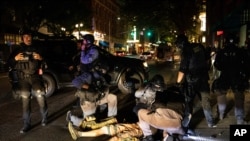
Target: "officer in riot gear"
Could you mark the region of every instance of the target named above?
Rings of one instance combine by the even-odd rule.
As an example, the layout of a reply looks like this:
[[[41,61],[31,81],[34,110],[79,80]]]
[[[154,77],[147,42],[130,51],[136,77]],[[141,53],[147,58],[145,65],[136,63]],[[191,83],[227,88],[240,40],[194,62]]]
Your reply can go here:
[[[209,73],[208,75],[209,67],[209,63],[208,65],[209,59],[210,59],[209,54],[206,53],[204,46],[200,44],[194,43],[191,44],[188,40],[187,36],[183,34],[180,34],[177,38],[176,42],[175,43],[181,50],[181,59],[180,66],[177,78],[177,85],[182,87],[184,91],[183,91],[186,96],[186,99],[189,106],[185,106],[189,108],[185,110],[187,115],[188,113],[192,114],[193,110],[193,102],[196,95],[200,98],[203,109],[204,114],[206,118],[208,125],[208,127],[215,127],[214,121],[213,119],[212,110],[210,102],[210,87],[208,82],[209,80]]]
[[[32,43],[32,31],[26,28],[20,29],[20,34],[23,42],[21,43],[19,47],[14,50],[10,55],[8,61],[9,66],[10,70],[10,77],[12,80],[13,92],[16,97],[20,97],[22,99],[23,109],[23,117],[24,125],[20,132],[20,133],[24,133],[31,129],[31,124],[31,101],[32,97],[35,97],[39,105],[42,118],[41,122],[42,126],[46,126],[47,120],[48,110],[45,95],[45,89],[42,77],[42,71],[44,64],[42,56]]]
[[[163,91],[166,87],[165,83],[164,82],[164,78],[160,75],[156,74],[158,75],[154,75],[151,80],[142,87],[137,90],[136,89],[135,95],[137,103],[145,103],[149,105],[153,102],[154,102],[155,95],[157,91]]]
[[[81,65],[81,70],[82,74],[84,72],[88,72],[92,69],[94,62],[98,59],[99,55],[99,53],[96,47],[97,47],[94,43],[94,36],[91,34],[87,34],[82,37],[83,39],[82,50],[80,59]]]
[[[108,87],[106,79],[105,78],[107,77],[104,77],[109,69],[107,62],[103,62],[100,64],[99,52],[96,45],[94,45],[94,36],[91,34],[87,34],[83,36],[83,41],[81,55],[80,59],[81,65],[81,74],[74,79],[73,79],[72,83],[77,89],[75,96],[80,97],[81,105],[80,105],[83,112],[83,117],[91,116],[91,115],[95,113],[96,109],[96,107],[90,107],[87,105],[93,105],[97,106],[100,101],[104,101],[106,102],[101,102],[103,107],[103,104],[108,104],[108,110],[111,112],[108,112],[108,116],[116,116],[117,112],[117,99],[116,95],[109,93],[109,91],[103,93],[105,93],[105,94],[97,99],[96,99],[92,101],[82,98],[85,97],[87,93],[85,92],[90,90],[88,87],[93,86],[99,90],[97,91],[103,91],[103,87]]]
[[[226,95],[229,89],[231,89],[234,95],[235,103],[235,117],[238,125],[239,124],[243,124],[245,123],[244,118],[244,101],[245,97],[244,92],[247,88],[248,87],[249,73],[250,73],[249,68],[249,57],[244,49],[240,48],[236,45],[238,42],[236,37],[235,34],[229,34],[226,37],[225,43],[225,47],[218,52],[216,57],[215,59],[214,66],[221,72],[219,77],[213,81],[212,88],[217,97],[218,108],[219,118],[221,120],[225,117],[226,103]]]
[[[155,134],[154,129],[162,129],[163,133],[164,140],[167,140],[168,136],[172,136],[174,134],[179,134],[183,135],[185,132],[182,126],[182,122],[184,110],[184,98],[180,98],[179,96],[184,97],[179,93],[173,93],[168,90],[165,83],[164,84],[164,79],[162,75],[157,74],[153,76],[151,80],[144,86],[135,91],[135,96],[137,100],[136,105],[133,110],[137,115],[139,120],[138,124],[142,131],[144,136],[142,140],[145,141],[154,141],[153,135]],[[177,101],[172,101],[173,98],[179,100]],[[174,106],[170,106],[171,104],[172,102]],[[174,98],[176,96],[179,98]]]
[[[155,91],[163,91],[164,90],[166,86],[164,80],[164,78],[160,75],[156,75],[152,78],[151,82],[152,86]]]
[[[81,62],[80,66],[81,74],[72,81],[73,85],[77,88],[79,89],[84,88],[88,88],[88,85],[92,83],[92,77],[94,69],[95,62],[96,62],[99,56],[99,51],[98,53],[97,47],[98,46],[94,45],[94,36],[91,34],[87,34],[83,36],[83,41],[81,49],[80,64]]]

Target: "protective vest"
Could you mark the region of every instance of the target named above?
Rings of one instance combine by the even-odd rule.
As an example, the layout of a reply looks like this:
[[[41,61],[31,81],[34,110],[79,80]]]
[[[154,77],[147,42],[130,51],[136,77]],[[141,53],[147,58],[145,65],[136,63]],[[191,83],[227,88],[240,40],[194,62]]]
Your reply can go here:
[[[224,77],[237,83],[245,79],[248,79],[249,75],[249,71],[248,68],[249,66],[248,57],[245,51],[232,44],[230,44],[218,52],[214,64],[217,69],[221,71],[221,77]]]
[[[14,68],[17,72],[17,74],[18,78],[22,79],[29,76],[29,75],[38,74],[38,72],[41,67],[41,61],[39,60],[34,60],[33,57],[33,52],[36,52],[34,48],[33,50],[33,47],[23,46],[21,46],[21,48],[19,52],[23,53],[25,59],[20,61],[17,61],[17,62]]]
[[[191,44],[190,49],[191,49],[190,52],[191,55],[189,59],[188,67],[188,71],[192,74],[202,73],[203,71],[207,71],[208,69],[208,60],[205,48],[200,44]]]

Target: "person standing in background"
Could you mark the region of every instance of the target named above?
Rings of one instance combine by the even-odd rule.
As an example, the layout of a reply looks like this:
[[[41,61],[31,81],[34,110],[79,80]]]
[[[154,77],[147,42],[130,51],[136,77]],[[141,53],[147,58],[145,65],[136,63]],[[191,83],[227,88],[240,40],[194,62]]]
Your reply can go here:
[[[187,36],[183,34],[179,34],[175,43],[181,50],[181,60],[179,69],[177,77],[177,86],[181,86],[184,85],[184,89],[185,89],[184,93],[186,93],[187,101],[189,109],[187,109],[186,114],[191,113],[189,114],[193,114],[193,104],[195,96],[198,96],[201,101],[202,106],[203,108],[203,112],[205,116],[208,126],[209,127],[216,127],[213,117],[211,105],[210,86],[208,82],[209,80],[209,74],[208,72],[210,67],[208,62],[209,62],[210,57],[203,45],[194,43],[195,44],[191,44],[188,40]]]
[[[21,133],[25,133],[31,129],[31,101],[32,97],[35,97],[39,105],[42,118],[41,122],[42,126],[46,126],[47,122],[48,110],[47,104],[45,96],[45,88],[42,77],[42,71],[44,62],[42,56],[32,43],[32,31],[26,28],[20,29],[20,34],[22,38],[22,42],[19,47],[10,54],[8,61],[9,66],[11,69],[11,74],[10,76],[12,80],[14,79],[12,86],[13,94],[17,97],[22,98],[23,110],[23,117],[24,125],[20,132]]]
[[[220,70],[219,72],[214,66],[214,62],[216,57],[216,55],[219,50],[218,42],[215,42],[213,47],[211,47],[211,53],[210,54],[211,58],[211,62],[212,76],[211,80],[214,80],[218,78],[220,74]]]
[[[245,91],[249,85],[249,72],[250,74],[249,65],[249,57],[244,49],[240,48],[236,45],[238,42],[235,34],[229,34],[226,38],[225,47],[218,52],[215,59],[214,65],[221,73],[220,75],[217,79],[213,81],[212,88],[217,97],[218,110],[219,114],[219,119],[221,120],[225,117],[225,113],[227,102],[226,96],[229,89],[231,89],[234,95],[235,103],[235,117],[238,125],[239,124],[243,124],[245,123],[244,118],[245,114],[244,111]]]

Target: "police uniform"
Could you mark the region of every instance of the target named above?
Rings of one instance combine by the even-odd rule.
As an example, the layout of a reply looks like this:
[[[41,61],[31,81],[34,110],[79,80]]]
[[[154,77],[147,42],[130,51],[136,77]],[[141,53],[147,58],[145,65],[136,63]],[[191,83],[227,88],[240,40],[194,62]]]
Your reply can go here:
[[[38,73],[42,70],[43,61],[32,58],[34,57],[33,53],[39,53],[39,51],[35,49],[35,47],[31,45],[27,45],[21,42],[20,47],[19,47],[11,53],[8,62],[11,69],[11,79],[17,79],[12,81],[13,83],[13,94],[22,99],[23,109],[23,114],[24,126],[20,131],[20,133],[23,133],[29,130],[31,125],[31,97],[35,97],[39,105],[41,114],[42,116],[42,125],[45,126],[47,121],[48,111],[48,109],[45,96],[45,89],[42,77],[42,75]],[[19,53],[23,53],[24,56],[23,60],[20,60],[16,61],[15,58]],[[15,78],[12,77],[15,76]]]
[[[172,96],[167,95],[164,85],[160,91],[156,89],[155,88],[155,83],[151,81],[151,82],[143,87],[143,88],[138,89],[135,93],[135,97],[137,98],[137,105],[133,108],[134,111],[137,115],[139,120],[138,124],[142,131],[144,136],[143,141],[149,141],[154,140],[151,135],[155,134],[157,128],[158,129],[163,130],[163,136],[167,138],[167,135],[179,134],[183,135],[185,133],[183,128],[182,126],[182,122],[184,111],[184,103],[174,102],[174,106],[170,107],[170,100]],[[174,95],[178,95],[175,92]],[[183,101],[184,102],[184,98]]]
[[[217,69],[221,72],[220,77],[213,81],[213,85],[212,86],[214,91],[217,96],[218,110],[220,119],[223,119],[226,113],[225,114],[226,106],[226,95],[228,90],[231,89],[234,95],[235,103],[235,115],[237,122],[237,124],[243,124],[244,122],[244,101],[245,97],[244,92],[247,88],[249,84],[248,85],[249,75],[249,59],[246,52],[242,49],[238,48],[234,43],[233,39],[231,39],[232,41],[231,42],[227,42],[228,44],[222,49],[217,53],[214,64]]]
[[[81,74],[75,78],[72,82],[72,83],[75,87],[79,89],[81,88],[83,84],[91,84],[93,78],[94,72],[94,64],[95,62],[98,58],[99,54],[98,50],[97,50],[95,45],[93,45],[88,48],[88,49],[81,52],[81,56],[80,60],[81,62],[80,66],[81,70]]]
[[[108,110],[107,117],[113,117],[117,115],[117,97],[116,95],[109,92],[109,88],[107,86],[100,94],[100,91],[94,90],[91,88],[87,90],[78,91],[77,94],[80,98],[81,102],[81,108],[83,112],[83,118],[80,118],[74,115],[71,115],[70,111],[65,119],[71,121],[74,125],[79,127],[84,119],[95,114],[98,106],[100,105],[107,104]]]
[[[198,95],[201,101],[202,106],[203,108],[203,112],[204,114],[209,127],[215,127],[213,118],[211,105],[210,102],[211,97],[210,96],[210,86],[208,82],[209,80],[209,64],[208,64],[210,57],[208,53],[206,51],[203,45],[199,44],[193,44],[189,43],[187,38],[186,36],[181,34],[177,38],[176,44],[182,51],[181,56],[181,60],[179,69],[179,73],[180,73],[184,74],[184,78],[182,80],[185,89],[184,90],[189,100],[188,99],[189,105],[189,111],[191,115],[193,111],[193,102],[196,95]],[[179,82],[177,79],[177,84],[182,82]]]

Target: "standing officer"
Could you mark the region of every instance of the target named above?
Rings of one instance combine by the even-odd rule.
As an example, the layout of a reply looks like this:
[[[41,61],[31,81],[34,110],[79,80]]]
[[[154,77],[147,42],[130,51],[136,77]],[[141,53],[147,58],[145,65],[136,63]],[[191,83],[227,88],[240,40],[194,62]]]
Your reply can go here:
[[[247,88],[248,87],[249,73],[250,73],[249,68],[249,60],[247,54],[245,50],[237,47],[235,44],[237,43],[236,40],[235,35],[231,34],[226,38],[226,43],[225,47],[218,52],[216,57],[215,60],[214,65],[221,73],[219,77],[215,80],[214,81],[212,87],[214,91],[217,96],[217,100],[218,106],[219,117],[222,121],[225,115],[226,103],[226,95],[229,89],[231,89],[234,94],[235,104],[235,115],[237,122],[237,124],[244,124],[244,101],[245,97],[244,92]]]
[[[24,133],[31,129],[31,101],[32,97],[35,97],[39,105],[41,114],[42,116],[42,120],[41,122],[42,126],[46,126],[47,120],[48,110],[46,101],[45,96],[45,89],[42,77],[42,73],[43,59],[36,48],[32,45],[32,31],[24,28],[20,30],[20,34],[23,42],[22,42],[18,48],[11,53],[8,60],[9,66],[12,70],[12,75],[13,73],[17,77],[15,81],[15,84],[13,88],[15,94],[21,97],[23,106],[23,115],[24,125],[22,129],[21,128],[20,133]]]
[[[210,102],[210,86],[208,82],[209,80],[209,67],[208,63],[210,59],[209,55],[201,44],[192,44],[189,42],[187,37],[183,34],[182,34],[177,37],[176,44],[181,50],[182,51],[181,55],[181,59],[180,66],[177,78],[177,85],[179,85],[183,83],[186,89],[185,91],[188,98],[189,110],[188,110],[190,114],[192,114],[193,106],[193,102],[196,95],[197,93],[199,97],[200,98],[203,109],[204,114],[206,118],[208,125],[208,127],[215,127],[212,114],[212,110]]]

